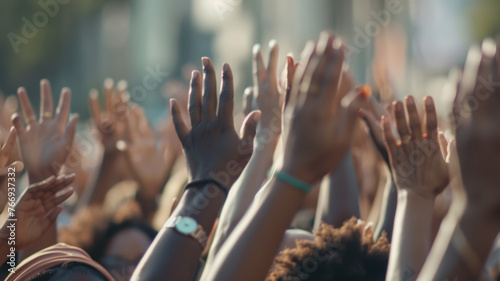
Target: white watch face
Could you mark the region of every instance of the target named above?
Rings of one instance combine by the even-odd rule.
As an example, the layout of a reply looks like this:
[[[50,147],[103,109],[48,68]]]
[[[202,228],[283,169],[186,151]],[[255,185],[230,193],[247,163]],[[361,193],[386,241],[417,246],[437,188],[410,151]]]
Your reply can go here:
[[[175,226],[177,230],[181,233],[186,234],[190,234],[195,231],[198,225],[196,221],[193,219],[189,217],[184,217],[177,222]]]

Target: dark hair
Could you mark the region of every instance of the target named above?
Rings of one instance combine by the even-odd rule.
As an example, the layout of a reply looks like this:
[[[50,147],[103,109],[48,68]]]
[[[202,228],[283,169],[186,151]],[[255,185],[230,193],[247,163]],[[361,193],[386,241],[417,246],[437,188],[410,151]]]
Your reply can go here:
[[[120,222],[114,222],[110,215],[104,212],[101,208],[92,207],[85,209],[74,218],[73,224],[69,227],[62,229],[60,235],[60,241],[73,246],[79,247],[84,250],[95,260],[99,262],[102,258],[109,242],[117,233],[127,229],[135,229],[139,230],[149,237],[153,241],[157,233],[157,231],[145,223],[136,219],[130,219]]]
[[[266,280],[270,281],[299,280],[332,281],[331,280],[353,281],[385,280],[390,245],[384,232],[376,243],[370,235],[363,237],[358,228],[356,218],[352,218],[343,224],[342,228],[335,228],[330,225],[322,224],[320,230],[315,233],[315,241],[303,240],[298,241],[295,249],[286,249],[276,256],[273,267]]]
[[[97,281],[108,281],[108,279],[96,269],[86,264],[77,262],[69,262],[56,267],[51,268],[41,272],[34,277],[28,280],[31,281],[45,281],[66,280],[70,280],[70,278],[76,274],[81,274],[92,278]]]

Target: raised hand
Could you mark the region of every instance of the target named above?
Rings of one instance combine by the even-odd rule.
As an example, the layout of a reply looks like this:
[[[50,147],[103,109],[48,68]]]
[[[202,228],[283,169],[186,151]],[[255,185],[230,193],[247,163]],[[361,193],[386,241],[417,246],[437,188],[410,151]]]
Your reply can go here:
[[[255,111],[247,116],[242,127],[242,136],[241,139],[235,131],[233,119],[234,94],[232,73],[228,64],[224,64],[222,74],[222,81],[219,105],[217,113],[217,91],[215,71],[209,58],[204,57],[202,60],[204,77],[203,78],[204,85],[202,87],[201,74],[197,71],[192,72],[188,106],[191,128],[187,127],[182,118],[180,109],[175,99],[171,99],[170,103],[173,119],[177,134],[182,144],[188,163],[190,180],[200,180],[210,178],[217,180],[228,187],[235,181],[247,163],[253,151],[253,140],[260,113]],[[202,98],[202,88],[204,92]]]
[[[293,116],[285,146],[284,165],[283,169],[303,181],[311,184],[317,182],[325,175],[339,164],[350,144],[357,113],[366,100],[368,93],[359,88],[346,95],[339,90],[344,60],[344,52],[339,39],[324,32],[321,37],[316,48],[312,45],[307,46],[305,52],[309,54],[307,64],[302,64],[296,69],[290,100],[285,113],[288,116]]]
[[[386,115],[390,115],[376,99],[372,94],[368,100],[367,107],[360,110],[359,115],[363,118],[369,129],[371,137],[377,149],[388,165],[389,163],[388,154],[383,136],[381,121],[382,116]]]
[[[317,46],[309,45],[306,50],[308,62],[300,64],[295,73],[290,97],[285,114],[291,118],[285,145],[283,165],[280,172],[310,185],[319,181],[330,171],[339,165],[352,139],[353,125],[357,118],[357,112],[366,100],[366,94],[361,90],[351,92],[343,97],[339,89],[344,59],[343,48],[333,35],[323,33]],[[267,274],[281,242],[285,231],[289,226],[295,214],[303,203],[306,193],[304,189],[277,177],[273,177],[259,199],[254,201],[254,205],[250,208],[221,248],[210,270],[205,270],[201,280],[264,280]],[[254,266],[243,266],[250,264]]]
[[[281,95],[284,99],[282,111],[282,139],[286,139],[288,125],[290,121],[291,116],[288,116],[285,114],[288,103],[289,102],[292,89],[293,79],[298,63],[296,64],[291,56],[287,56],[287,60],[279,81],[279,90]]]
[[[397,142],[392,132],[392,128],[390,122],[390,118],[386,116],[382,117],[382,123],[383,132],[396,185],[400,189],[415,193],[426,198],[434,198],[449,184],[448,167],[441,151],[438,139],[437,122],[437,116],[433,100],[430,96],[424,99],[424,118],[425,122],[422,122],[418,114],[414,98],[409,95],[405,100],[406,110],[409,118],[407,123],[403,102],[398,101],[393,103],[393,113],[395,120],[395,124],[399,134],[401,141]],[[424,123],[424,131],[422,128],[422,123]]]
[[[16,238],[15,236],[16,249],[19,250],[26,248],[36,243],[39,238],[45,233],[52,224],[54,224],[58,215],[63,210],[60,204],[70,197],[73,192],[73,187],[63,190],[73,181],[76,175],[72,174],[71,175],[58,177],[52,176],[41,182],[30,185],[21,196],[14,208],[16,221]],[[7,229],[9,222],[8,220],[0,230],[0,237],[6,239],[9,235],[9,229]]]
[[[270,52],[267,67],[264,64],[260,47],[260,45],[255,45],[253,49],[253,78],[254,82],[253,91],[254,100],[257,109],[261,111],[261,117],[257,127],[257,138],[258,144],[275,141],[275,144],[281,132],[281,109],[283,100],[278,89],[277,64],[278,64],[278,46],[274,40],[269,43]]]
[[[469,52],[458,88],[453,107],[452,123],[455,129],[456,145],[463,185],[458,184],[453,187],[453,199],[447,216],[444,220],[436,239],[433,247],[419,276],[419,280],[451,280],[459,278],[470,280],[478,280],[484,268],[485,262],[491,251],[492,245],[500,230],[500,195],[499,190],[500,174],[498,170],[500,163],[500,113],[498,109],[500,105],[500,53],[498,49],[499,43],[491,39],[484,39],[481,49],[474,46]],[[452,161],[454,146],[453,140],[450,145],[450,161]]]
[[[15,96],[11,96],[5,97],[0,89],[0,131],[2,134],[2,141],[5,142],[9,131],[12,125],[11,118],[13,113],[17,112],[19,104]]]
[[[500,196],[499,190],[500,174],[498,168],[500,164],[500,133],[498,104],[500,104],[500,56],[498,48],[500,44],[488,39],[483,42],[482,53],[477,49],[471,49],[467,61],[454,103],[453,112],[456,136],[456,147],[458,154],[464,189],[458,189],[456,193],[457,201],[464,203],[467,202],[469,206],[486,211],[489,217],[498,221],[500,213]],[[472,104],[473,100],[477,103]]]
[[[65,162],[71,150],[75,134],[78,119],[78,115],[74,115],[68,123],[70,108],[71,93],[69,88],[62,88],[58,106],[56,110],[55,117],[53,117],[53,107],[52,94],[49,81],[44,79],[40,82],[41,88],[41,100],[40,117],[37,119],[36,115],[25,89],[21,87],[18,90],[18,95],[26,124],[26,129],[22,124],[20,116],[16,113],[13,114],[12,119],[13,124],[18,134],[22,157],[31,183],[42,181],[52,175],[57,175]]]
[[[94,89],[90,91],[89,99],[91,114],[95,125],[101,134],[101,141],[105,149],[105,153],[117,153],[116,144],[117,141],[123,139],[125,132],[125,120],[128,110],[124,95],[127,85],[125,81],[119,81],[115,91],[113,81],[109,78],[105,80],[104,87],[104,93],[105,99],[103,112],[101,112],[99,101],[99,95],[98,91]]]
[[[169,157],[173,159],[174,162],[182,153],[182,146],[176,134],[175,127],[170,114],[168,117],[160,121],[156,127],[156,131],[160,138],[160,146],[162,149],[167,151]],[[184,120],[188,119],[187,105],[188,101],[188,92],[189,90],[188,85],[176,79],[168,81],[164,87],[164,95],[169,101],[171,98],[175,98],[179,105],[181,110],[181,114]]]
[[[135,178],[144,194],[149,198],[155,198],[160,192],[164,185],[168,175],[165,151],[159,148],[153,131],[151,128],[142,108],[135,104],[130,110],[130,112],[126,118],[127,124],[125,131],[128,140],[123,144],[117,145],[124,153],[126,161]]]
[[[6,141],[0,149],[0,209],[3,211],[8,199],[8,173],[14,174],[18,173],[22,171],[24,167],[23,163],[19,161],[14,162],[9,164],[8,162],[10,158],[14,148],[16,140],[17,135],[16,130],[12,127],[7,137]]]

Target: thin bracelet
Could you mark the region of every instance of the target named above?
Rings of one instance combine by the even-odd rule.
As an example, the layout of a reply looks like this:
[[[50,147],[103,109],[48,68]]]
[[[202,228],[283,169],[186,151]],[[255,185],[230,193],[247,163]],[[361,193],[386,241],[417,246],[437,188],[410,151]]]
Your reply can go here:
[[[223,191],[226,197],[227,197],[228,193],[228,189],[223,185],[217,181],[213,179],[202,179],[204,180],[200,180],[191,182],[188,184],[187,185],[184,190],[185,191],[190,188],[195,187],[201,187],[208,184],[212,184],[216,186],[221,190]]]
[[[279,171],[275,173],[276,178],[298,189],[307,193],[309,193],[310,192],[312,188],[309,184],[305,183],[298,179],[284,172]]]

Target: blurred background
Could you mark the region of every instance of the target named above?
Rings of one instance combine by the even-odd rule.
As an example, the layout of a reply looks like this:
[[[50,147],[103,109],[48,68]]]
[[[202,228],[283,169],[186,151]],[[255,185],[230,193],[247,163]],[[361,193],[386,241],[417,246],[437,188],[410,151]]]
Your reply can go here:
[[[463,64],[469,46],[486,36],[492,36],[500,31],[500,0],[422,0],[418,1],[396,0],[325,0],[319,1],[277,0],[191,0],[187,1],[171,0],[112,1],[96,0],[40,0],[36,1],[2,1],[0,11],[0,87],[6,95],[14,95],[19,86],[25,86],[38,111],[40,79],[46,78],[51,81],[54,94],[58,95],[63,86],[72,88],[72,111],[79,113],[82,121],[89,120],[88,93],[91,88],[102,90],[103,80],[109,76],[115,80],[127,79],[131,100],[145,107],[152,121],[157,122],[168,107],[166,97],[175,89],[175,81],[186,82],[192,68],[201,68],[200,56],[210,56],[219,70],[225,61],[231,65],[235,78],[236,91],[239,101],[244,88],[252,83],[251,52],[254,43],[261,43],[265,52],[270,39],[276,39],[280,47],[280,68],[284,63],[286,54],[291,53],[298,58],[306,40],[316,40],[321,30],[330,30],[340,35],[348,44],[348,61],[358,83],[369,83],[386,95],[402,96],[406,94],[433,95],[441,108],[451,97],[442,90],[446,83],[450,68]]]

